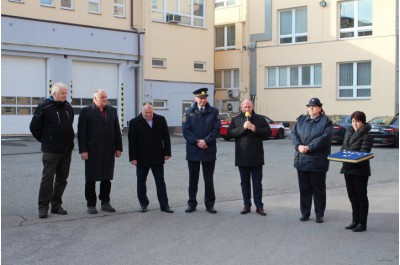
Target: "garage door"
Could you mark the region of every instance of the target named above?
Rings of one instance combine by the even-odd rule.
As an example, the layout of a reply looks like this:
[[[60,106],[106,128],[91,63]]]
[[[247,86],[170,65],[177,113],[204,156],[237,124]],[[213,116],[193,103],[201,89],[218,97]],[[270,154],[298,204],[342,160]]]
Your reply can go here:
[[[46,60],[42,58],[36,58],[12,56],[3,55],[1,61],[1,69],[2,73],[1,82],[2,110],[1,131],[2,135],[7,135],[30,134],[29,126],[32,116],[37,105],[41,98],[47,97],[46,70]]]
[[[102,89],[106,91],[109,104],[117,108],[118,104],[118,83],[119,85],[118,76],[118,64],[99,63],[78,61],[73,61],[72,66],[73,94],[72,92],[72,105],[76,115],[79,115],[81,108],[93,104],[93,95],[96,89]],[[78,116],[76,116],[74,124],[76,130],[78,120]]]

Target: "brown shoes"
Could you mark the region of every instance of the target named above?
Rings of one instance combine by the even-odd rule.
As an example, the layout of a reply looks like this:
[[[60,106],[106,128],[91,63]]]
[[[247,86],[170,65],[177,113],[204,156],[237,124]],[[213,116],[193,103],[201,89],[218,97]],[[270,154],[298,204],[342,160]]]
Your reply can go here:
[[[244,206],[244,207],[240,213],[241,214],[247,214],[247,213],[251,212],[251,206]]]
[[[259,215],[266,216],[267,215],[263,208],[257,208],[256,211],[256,213],[261,214]]]

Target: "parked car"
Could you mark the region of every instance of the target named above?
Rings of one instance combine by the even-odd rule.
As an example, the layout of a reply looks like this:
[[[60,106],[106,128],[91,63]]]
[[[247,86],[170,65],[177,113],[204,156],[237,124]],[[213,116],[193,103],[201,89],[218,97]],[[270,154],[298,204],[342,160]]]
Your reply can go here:
[[[229,137],[228,139],[227,134],[228,128],[231,122],[232,117],[236,116],[238,114],[230,113],[220,113],[221,126],[220,129],[220,136],[225,140],[229,140]]]
[[[394,140],[394,145],[397,149],[399,146],[399,119],[398,114],[397,114],[394,119],[394,120],[391,124],[390,126],[393,130],[395,135]]]
[[[285,128],[281,122],[276,122],[272,120],[266,116],[262,115],[266,119],[270,126],[272,131],[270,138],[281,139],[283,139],[287,134],[287,130],[286,132]],[[231,122],[231,119],[238,114],[232,114],[230,117],[224,120],[221,118],[221,122],[220,135],[224,140],[230,140],[230,139],[227,135],[227,131],[229,126]],[[221,116],[221,114],[220,113],[220,118]]]
[[[374,143],[380,144],[391,145],[398,147],[398,115],[394,116],[382,116],[376,117],[367,122],[372,126],[370,133],[374,140]],[[396,126],[397,123],[397,128]]]
[[[286,131],[284,126],[283,123],[274,121],[269,118],[270,117],[264,116],[268,123],[269,123],[272,133],[270,137],[270,138],[281,139],[285,138],[286,134]]]
[[[328,118],[332,121],[333,125],[333,132],[332,143],[336,143],[341,144],[343,143],[345,133],[347,129],[348,128],[352,126],[351,116],[349,115],[327,115]]]

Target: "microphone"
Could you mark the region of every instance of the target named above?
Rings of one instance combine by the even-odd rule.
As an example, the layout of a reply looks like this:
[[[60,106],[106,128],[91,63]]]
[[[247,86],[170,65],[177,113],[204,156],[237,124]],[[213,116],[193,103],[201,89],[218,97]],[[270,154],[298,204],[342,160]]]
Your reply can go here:
[[[249,121],[250,113],[248,112],[245,113],[246,121]]]

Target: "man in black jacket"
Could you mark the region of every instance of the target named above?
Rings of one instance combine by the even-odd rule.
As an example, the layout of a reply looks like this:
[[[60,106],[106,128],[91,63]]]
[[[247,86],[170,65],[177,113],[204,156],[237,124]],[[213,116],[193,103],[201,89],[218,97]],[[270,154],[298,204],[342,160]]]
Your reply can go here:
[[[164,178],[164,161],[170,159],[171,155],[171,148],[170,137],[167,123],[164,117],[154,113],[152,103],[147,102],[143,104],[142,113],[130,121],[128,137],[129,143],[129,160],[132,165],[136,166],[137,184],[137,194],[141,207],[139,212],[146,213],[149,202],[146,192],[146,183],[149,170],[151,169],[156,183],[157,195],[161,210],[169,213],[173,213],[168,204],[168,200]]]
[[[251,100],[246,99],[241,102],[241,114],[233,118],[228,130],[228,137],[235,138],[235,167],[238,165],[241,179],[241,185],[244,203],[244,207],[240,213],[245,215],[251,211],[251,179],[253,186],[253,199],[256,206],[256,212],[264,217],[266,214],[263,207],[262,196],[262,184],[264,159],[263,140],[268,139],[271,134],[270,126],[264,117],[255,113],[253,109],[253,104]]]
[[[38,204],[39,218],[48,218],[49,203],[51,203],[51,213],[55,214],[66,215],[67,211],[62,208],[62,196],[67,184],[71,160],[71,156],[74,145],[73,141],[74,137],[73,125],[74,115],[72,107],[66,100],[68,91],[68,86],[59,82],[52,86],[51,96],[40,103],[37,108],[30,124],[30,130],[32,134],[41,144],[41,149],[43,153],[42,161],[44,167],[40,186]]]

